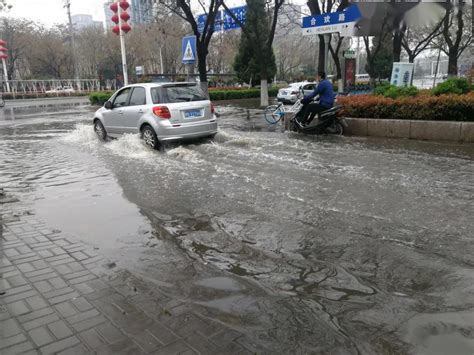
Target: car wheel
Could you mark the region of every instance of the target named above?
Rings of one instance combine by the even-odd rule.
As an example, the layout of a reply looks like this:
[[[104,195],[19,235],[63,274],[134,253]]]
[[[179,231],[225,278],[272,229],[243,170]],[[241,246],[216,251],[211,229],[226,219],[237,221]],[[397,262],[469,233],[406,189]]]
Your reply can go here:
[[[154,149],[159,150],[161,145],[160,144],[158,139],[156,133],[152,127],[147,125],[142,130],[141,134],[144,141],[146,145],[151,147]]]
[[[98,120],[98,119],[94,121],[94,130],[100,140],[105,141],[107,137],[107,134],[105,129],[103,125],[100,120]]]

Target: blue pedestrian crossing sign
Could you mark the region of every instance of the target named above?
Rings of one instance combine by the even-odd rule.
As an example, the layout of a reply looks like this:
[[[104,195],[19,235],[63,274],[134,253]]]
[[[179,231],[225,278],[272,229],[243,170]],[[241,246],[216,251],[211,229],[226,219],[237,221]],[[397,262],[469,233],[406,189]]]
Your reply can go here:
[[[194,64],[196,61],[197,54],[196,49],[196,36],[187,36],[182,38],[182,63],[187,64]]]
[[[303,17],[302,29],[303,35],[310,35],[330,33],[339,32],[343,36],[348,36],[353,35],[355,25],[361,17],[361,14],[356,4],[353,4],[342,11],[323,14],[320,15]]]

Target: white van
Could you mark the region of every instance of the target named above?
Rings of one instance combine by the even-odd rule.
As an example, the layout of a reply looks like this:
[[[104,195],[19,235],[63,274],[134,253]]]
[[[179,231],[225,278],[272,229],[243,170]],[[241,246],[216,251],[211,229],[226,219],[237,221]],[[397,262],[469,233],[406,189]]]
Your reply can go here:
[[[369,74],[356,74],[356,83],[366,83],[370,81],[370,77]]]

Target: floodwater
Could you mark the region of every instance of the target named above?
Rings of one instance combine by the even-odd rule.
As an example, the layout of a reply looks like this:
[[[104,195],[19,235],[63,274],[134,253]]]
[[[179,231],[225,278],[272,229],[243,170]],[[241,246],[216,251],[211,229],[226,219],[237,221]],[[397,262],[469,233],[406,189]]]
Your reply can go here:
[[[96,140],[90,122],[92,111],[85,107],[56,112],[26,113],[0,116],[0,187],[19,198],[21,208],[37,215],[40,220],[97,248],[120,267],[127,269],[158,285],[171,297],[189,302],[195,311],[251,336],[259,353],[307,354],[474,354],[474,146],[367,138],[304,136],[268,126],[259,111],[245,106],[219,106],[220,131],[215,140],[168,147],[164,154],[150,150],[133,134],[105,143]]]

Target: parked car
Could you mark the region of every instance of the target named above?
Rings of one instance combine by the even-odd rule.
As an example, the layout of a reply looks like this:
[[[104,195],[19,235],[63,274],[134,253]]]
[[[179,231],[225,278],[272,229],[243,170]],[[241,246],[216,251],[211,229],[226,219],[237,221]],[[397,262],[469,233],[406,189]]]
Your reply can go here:
[[[60,86],[53,89],[45,91],[45,93],[71,93],[75,92],[74,88],[71,86]]]
[[[307,95],[314,91],[314,89],[317,85],[317,83],[311,82],[301,82],[299,83],[292,83],[289,87],[285,88],[279,90],[277,96],[277,101],[285,103],[293,104],[297,101],[300,88],[304,90],[304,95]]]
[[[205,137],[214,137],[217,132],[217,121],[213,105],[201,90],[197,83],[145,83],[129,85],[117,91],[95,114],[93,120],[94,129],[99,138],[104,140],[108,137],[118,137],[126,133],[140,133],[146,144],[158,150],[163,142]]]

